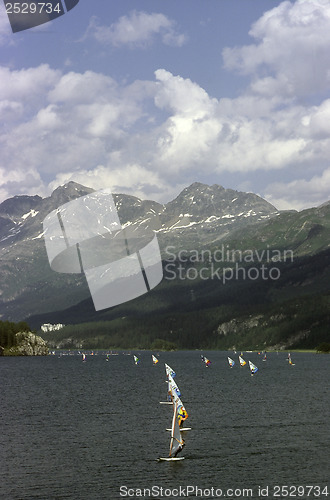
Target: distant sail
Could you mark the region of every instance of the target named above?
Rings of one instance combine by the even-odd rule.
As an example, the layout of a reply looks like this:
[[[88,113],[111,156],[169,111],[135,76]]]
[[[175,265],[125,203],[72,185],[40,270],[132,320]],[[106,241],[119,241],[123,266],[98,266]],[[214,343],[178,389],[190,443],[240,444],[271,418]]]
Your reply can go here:
[[[82,355],[82,360],[85,361],[86,361],[86,356],[84,352]]]
[[[228,362],[231,368],[232,367],[235,365],[235,362],[232,358],[228,357],[227,360],[228,358]]]
[[[251,373],[251,375],[253,375],[258,371],[258,367],[255,365],[250,361],[249,360],[249,365]]]
[[[266,361],[267,359],[267,353],[265,352],[264,354],[263,361]]]
[[[239,356],[239,361],[241,366],[245,366],[246,365],[246,361],[241,357],[243,356]]]
[[[154,365],[158,363],[159,360],[155,357],[157,356],[152,355],[152,360]]]
[[[139,364],[140,363],[140,359],[136,356],[134,354],[134,359],[135,365]]]
[[[295,366],[295,363],[293,363],[291,358],[291,354],[289,352],[288,357],[288,359],[289,365],[294,366]]]
[[[211,361],[206,357],[202,355],[201,354],[201,358],[207,368],[211,363]]]

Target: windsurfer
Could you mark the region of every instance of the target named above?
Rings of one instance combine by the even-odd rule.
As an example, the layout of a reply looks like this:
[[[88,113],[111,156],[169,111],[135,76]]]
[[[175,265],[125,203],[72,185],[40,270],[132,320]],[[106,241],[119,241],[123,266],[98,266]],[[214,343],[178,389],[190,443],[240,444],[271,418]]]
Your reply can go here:
[[[185,445],[184,441],[182,439],[182,443],[180,443],[178,448],[175,453],[174,456],[175,457],[177,456],[179,452],[181,452],[183,448]]]

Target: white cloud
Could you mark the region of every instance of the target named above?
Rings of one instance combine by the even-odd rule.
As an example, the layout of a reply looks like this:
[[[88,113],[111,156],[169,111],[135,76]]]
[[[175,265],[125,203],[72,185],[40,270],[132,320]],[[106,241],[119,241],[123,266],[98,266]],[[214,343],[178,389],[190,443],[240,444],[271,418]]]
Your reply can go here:
[[[251,90],[259,94],[270,96],[276,94],[292,96],[293,97],[327,91],[330,87],[329,56],[330,34],[330,2],[326,0],[298,0],[292,3],[286,0],[278,6],[266,12],[252,27],[249,33],[257,43],[241,47],[227,48],[223,50],[224,65],[227,69],[240,71],[240,73],[253,76]]]
[[[47,192],[38,172],[32,168],[26,168],[23,166],[22,168],[18,168],[9,171],[7,168],[0,167],[0,202],[14,195],[22,194],[33,195],[37,193],[44,196]]]
[[[325,100],[317,106],[293,105],[291,101],[246,94],[236,99],[214,99],[196,83],[159,68],[155,73],[155,79],[150,81],[136,81],[126,86],[121,85],[112,78],[102,74],[89,71],[84,73],[55,71],[43,65],[36,68],[14,71],[0,67],[0,115],[6,119],[0,122],[0,168],[2,172],[2,196],[25,192],[38,194],[71,180],[99,189],[108,185],[113,190],[164,201],[191,182],[217,175],[220,180],[226,173],[237,174],[237,184],[246,181],[246,174],[267,172],[268,178],[281,176],[281,183],[269,182],[266,193],[276,201],[291,203],[291,207],[328,198],[327,190],[317,188],[317,178],[325,184],[322,172],[329,168],[330,139],[329,134],[330,100]],[[297,199],[292,196],[292,189],[284,190],[286,178],[290,184],[293,178],[299,187]],[[303,189],[304,181],[316,175],[316,182],[308,181],[309,189]]]
[[[145,199],[149,199],[163,201],[167,201],[175,197],[187,184],[183,184],[173,186],[157,173],[138,164],[129,164],[116,168],[111,168],[100,165],[93,169],[76,172],[69,172],[58,174],[54,180],[49,185],[49,189],[51,190],[70,181],[74,181],[97,190],[106,186],[114,193],[121,193],[130,194]]]
[[[242,97],[236,100],[218,100],[210,97],[201,87],[187,79],[175,76],[164,70],[157,70],[156,75],[158,84],[155,102],[157,106],[167,110],[171,114],[158,130],[157,148],[160,164],[164,163],[171,171],[194,170],[199,171],[201,167],[208,172],[241,172],[280,169],[296,162],[301,163],[309,159],[308,138],[302,134],[295,122],[305,110],[300,108],[276,110],[276,102],[261,100],[251,96]]]
[[[99,42],[103,44],[109,44],[116,47],[124,46],[137,47],[146,47],[154,40],[156,36],[159,36],[164,44],[167,45],[181,47],[186,41],[186,36],[176,31],[176,23],[161,13],[148,13],[141,11],[133,11],[128,15],[120,17],[118,21],[109,26],[99,25],[96,18],[92,18],[88,27],[87,34],[91,35]]]
[[[44,101],[48,91],[55,83],[57,81],[60,74],[59,72],[50,68],[48,64],[43,64],[38,67],[18,70],[12,70],[7,67],[0,66],[0,96],[1,100],[6,99],[16,101],[20,100],[33,105],[33,104],[40,103],[40,100]]]
[[[330,187],[330,166],[319,175],[314,175],[310,180],[301,179],[297,179],[288,183],[279,182],[271,183],[265,190],[265,197],[269,202],[274,204],[279,209],[292,209],[293,207],[300,210],[314,206],[318,206],[329,199]]]

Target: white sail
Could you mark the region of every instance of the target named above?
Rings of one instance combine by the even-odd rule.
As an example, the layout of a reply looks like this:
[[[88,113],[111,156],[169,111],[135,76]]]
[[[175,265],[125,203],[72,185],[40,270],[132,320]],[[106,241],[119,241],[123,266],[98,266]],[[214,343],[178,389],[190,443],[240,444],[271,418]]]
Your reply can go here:
[[[166,374],[168,378],[168,375],[170,375],[174,378],[176,375],[175,371],[168,365],[165,363]]]
[[[251,375],[253,375],[258,371],[258,367],[255,365],[250,361],[249,360],[249,365],[251,373]]]
[[[176,374],[172,368],[168,365],[165,362],[165,367],[167,379],[167,401],[163,401],[159,403],[162,404],[173,404],[172,397],[171,388],[171,384],[170,377],[173,379],[174,376],[176,376]]]
[[[239,356],[239,361],[241,366],[245,366],[246,365],[246,361],[241,357],[243,356]]]
[[[204,361],[205,366],[208,367],[210,366],[211,362],[208,358],[202,355],[201,354],[201,359],[203,363]]]
[[[228,357],[227,360],[228,358],[228,362],[231,368],[232,367],[235,365],[235,362],[232,358]]]
[[[169,373],[168,378],[168,388],[169,392],[173,397],[175,396],[179,397],[182,395],[178,386],[171,375]]]
[[[288,359],[289,365],[294,366],[295,366],[295,363],[292,362],[291,354],[289,352],[288,357]]]
[[[152,360],[154,365],[156,365],[158,362],[159,360],[155,357],[157,356],[152,355]]]

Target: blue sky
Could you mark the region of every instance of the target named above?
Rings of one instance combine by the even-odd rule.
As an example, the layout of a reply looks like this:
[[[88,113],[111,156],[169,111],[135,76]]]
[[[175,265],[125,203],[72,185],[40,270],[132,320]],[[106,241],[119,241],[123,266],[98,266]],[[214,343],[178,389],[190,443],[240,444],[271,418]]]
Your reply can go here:
[[[184,187],[196,181],[257,193],[281,209],[301,209],[320,204],[330,199],[330,2],[326,0],[279,1],[275,0],[220,0],[140,1],[81,0],[77,6],[60,18],[36,28],[12,34],[2,3],[0,13],[0,201],[18,194],[38,194],[46,197],[55,187],[71,180],[98,189],[108,186],[114,192],[123,192],[163,202],[173,199]]]

